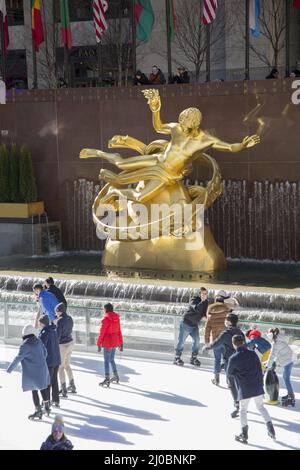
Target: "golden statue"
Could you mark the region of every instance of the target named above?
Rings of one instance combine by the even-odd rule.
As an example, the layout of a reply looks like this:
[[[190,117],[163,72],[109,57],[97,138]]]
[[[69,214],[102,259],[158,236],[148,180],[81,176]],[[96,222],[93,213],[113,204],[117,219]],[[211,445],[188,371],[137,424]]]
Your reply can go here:
[[[195,220],[199,205],[204,205],[205,210],[222,194],[222,181],[219,168],[215,160],[204,152],[210,148],[226,152],[237,152],[260,143],[259,136],[245,137],[242,143],[229,144],[209,134],[201,129],[202,113],[196,108],[188,108],[180,113],[178,123],[163,124],[160,117],[161,102],[158,89],[148,89],[141,91],[147,99],[152,114],[154,129],[159,133],[171,135],[171,141],[157,140],[147,145],[132,137],[115,135],[108,143],[108,148],[129,148],[138,152],[141,156],[123,157],[116,153],[108,153],[94,149],[83,149],[80,153],[80,158],[102,158],[123,171],[118,174],[106,169],[100,171],[99,179],[107,183],[96,197],[93,207],[93,219],[99,231],[107,231],[108,237],[102,262],[104,266],[110,267],[176,271],[187,272],[212,272],[226,267],[226,261],[223,253],[216,243],[207,225],[204,226],[204,240],[199,238],[199,232],[190,233],[195,227]],[[171,210],[168,218],[170,225],[170,236],[163,236],[163,217],[154,221],[149,218],[143,226],[144,238],[139,240],[129,235],[123,240],[119,222],[121,212],[127,208],[127,222],[132,226],[138,219],[135,208],[137,204],[144,204],[151,214],[151,205],[159,204],[191,206],[192,212],[191,222],[188,227],[183,225],[179,228],[174,226],[174,215]],[[198,186],[183,186],[183,179],[192,171],[192,164],[196,159],[213,168],[213,175],[206,188]],[[115,225],[111,226],[98,217],[98,209],[107,204],[113,207],[117,216]],[[186,251],[186,240],[183,235],[188,233],[192,236],[188,239],[193,241],[193,249]],[[156,238],[151,237],[151,228],[154,222],[158,229]],[[128,185],[137,185],[133,188],[128,188]]]

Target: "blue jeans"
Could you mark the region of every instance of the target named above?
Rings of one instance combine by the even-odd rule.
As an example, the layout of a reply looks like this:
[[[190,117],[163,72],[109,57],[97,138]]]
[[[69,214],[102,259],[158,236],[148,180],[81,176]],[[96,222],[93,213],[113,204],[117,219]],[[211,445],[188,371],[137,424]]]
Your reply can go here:
[[[188,325],[182,320],[180,323],[178,341],[175,351],[177,357],[182,355],[184,344],[186,340],[189,335],[191,336],[193,341],[192,348],[192,353],[193,355],[197,355],[199,350],[199,342],[200,344],[199,335],[199,331],[198,327],[193,327]]]
[[[224,348],[223,345],[219,347],[214,349],[213,348],[214,358],[214,374],[220,374],[221,370],[221,366],[222,354]]]
[[[283,379],[284,381],[289,395],[293,395],[294,394],[290,379],[292,367],[293,367],[293,362],[290,362],[290,363],[283,367]]]
[[[109,376],[110,374],[110,364],[113,372],[113,373],[117,373],[117,370],[116,365],[114,360],[116,348],[112,348],[108,349],[109,348],[104,348],[104,360],[105,376]]]

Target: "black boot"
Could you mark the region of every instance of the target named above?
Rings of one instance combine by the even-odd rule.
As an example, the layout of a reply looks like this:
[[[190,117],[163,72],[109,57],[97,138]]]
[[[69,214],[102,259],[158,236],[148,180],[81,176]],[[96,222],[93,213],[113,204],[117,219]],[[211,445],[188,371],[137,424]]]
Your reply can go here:
[[[190,360],[190,364],[194,365],[198,367],[202,366],[201,365],[201,362],[198,360],[197,355],[198,354],[192,353],[191,359]]]
[[[67,386],[67,390],[68,392],[76,394],[77,393],[74,381],[74,379],[71,379],[68,388]]]
[[[110,376],[108,375],[106,375],[104,381],[99,383],[99,386],[105,387],[106,385],[107,389],[110,385]]]
[[[215,374],[214,379],[212,379],[212,383],[215,385],[219,386],[220,380],[220,374]]]
[[[42,415],[43,415],[41,406],[37,406],[39,407],[36,407],[36,411],[32,414],[28,416],[28,419],[32,420],[36,419],[40,419],[40,420],[42,419]]]
[[[45,401],[43,402],[44,408],[44,412],[48,417],[50,414],[51,410],[50,406],[49,401]]]
[[[234,418],[238,417],[239,415],[239,402],[236,402],[234,403],[235,409],[231,414],[231,417]]]
[[[63,398],[68,398],[67,391],[66,383],[62,383],[61,386],[61,391],[60,389],[59,394],[61,394]]]
[[[273,439],[275,439],[275,431],[273,425],[271,421],[270,421],[266,423],[267,427],[267,431],[269,436]]]
[[[111,383],[119,383],[119,377],[117,372],[115,372],[110,380]]]
[[[242,428],[242,432],[238,435],[235,436],[235,440],[246,444],[248,443],[248,425],[247,425]]]
[[[185,365],[184,364],[184,363],[180,356],[175,356],[173,363],[173,364],[181,366]]]
[[[281,402],[282,406],[290,406],[294,407],[295,405],[295,397],[294,393],[281,397]]]

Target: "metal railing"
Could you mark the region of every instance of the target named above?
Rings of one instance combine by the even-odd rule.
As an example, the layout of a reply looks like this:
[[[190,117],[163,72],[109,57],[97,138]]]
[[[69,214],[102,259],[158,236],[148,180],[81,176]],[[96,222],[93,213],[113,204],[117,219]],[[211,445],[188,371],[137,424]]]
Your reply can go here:
[[[178,337],[179,326],[182,316],[153,312],[118,310],[121,318],[122,330],[126,349],[131,349],[156,352],[173,353]],[[21,332],[24,325],[30,323],[34,324],[37,312],[35,302],[11,302],[1,301],[0,306],[0,338],[6,343],[15,343],[21,340]],[[74,323],[73,335],[76,347],[88,351],[94,350],[99,331],[102,314],[100,307],[90,307],[73,304],[69,301],[68,313],[72,316]],[[299,360],[300,357],[300,326],[287,323],[278,325]],[[265,333],[275,323],[260,321],[241,320],[240,326],[245,331],[256,325],[261,332]],[[204,321],[200,326],[200,338],[203,339],[204,327]],[[188,343],[192,340],[188,338]]]

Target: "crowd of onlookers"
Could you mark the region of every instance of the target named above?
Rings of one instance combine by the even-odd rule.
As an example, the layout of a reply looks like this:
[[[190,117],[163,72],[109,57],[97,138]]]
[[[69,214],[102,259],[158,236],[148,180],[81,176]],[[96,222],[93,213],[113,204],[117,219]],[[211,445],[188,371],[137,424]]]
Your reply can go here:
[[[136,72],[133,84],[138,86],[143,85],[163,85],[166,83],[166,79],[161,69],[154,65],[152,69],[151,73],[148,78],[144,73],[139,70]],[[178,84],[189,83],[190,79],[189,75],[187,71],[184,67],[178,67],[176,74],[169,78],[169,83],[173,84],[177,83]]]

